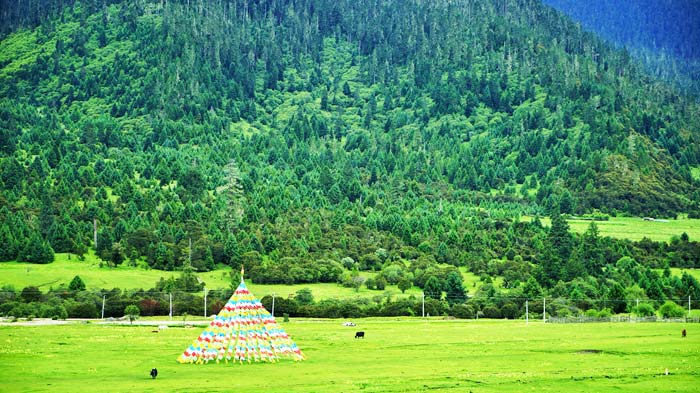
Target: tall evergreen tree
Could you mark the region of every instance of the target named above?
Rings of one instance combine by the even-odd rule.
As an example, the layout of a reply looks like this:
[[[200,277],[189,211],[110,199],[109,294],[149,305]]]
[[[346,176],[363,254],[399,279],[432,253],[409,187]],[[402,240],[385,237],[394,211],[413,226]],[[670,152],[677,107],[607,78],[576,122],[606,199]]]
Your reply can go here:
[[[442,291],[443,289],[439,279],[434,276],[430,276],[426,282],[424,288],[425,297],[437,300],[442,300]]]
[[[464,303],[467,299],[467,294],[465,289],[463,285],[463,278],[459,272],[454,271],[447,275],[445,284],[446,298],[450,306],[457,304]]]

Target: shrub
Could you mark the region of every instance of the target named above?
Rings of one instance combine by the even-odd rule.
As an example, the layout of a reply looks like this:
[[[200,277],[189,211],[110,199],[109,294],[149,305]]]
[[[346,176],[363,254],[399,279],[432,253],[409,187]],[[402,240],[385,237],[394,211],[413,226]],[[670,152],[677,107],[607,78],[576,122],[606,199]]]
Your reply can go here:
[[[74,318],[97,318],[99,314],[97,308],[94,303],[90,302],[85,302],[65,301],[65,306],[69,317]]]
[[[660,315],[664,318],[677,318],[685,316],[686,310],[682,307],[675,303],[671,301],[666,301],[663,305],[659,307],[658,311]]]
[[[655,312],[654,306],[648,303],[642,303],[632,308],[632,313],[638,316],[643,317],[654,316]]]
[[[42,318],[61,319],[66,319],[68,315],[67,311],[63,305],[57,302],[50,302],[52,303],[40,304],[38,312],[39,310],[38,316]]]
[[[501,318],[501,312],[497,307],[493,305],[490,305],[485,307],[482,311],[485,318],[490,318],[494,319]]]
[[[502,317],[509,319],[516,319],[520,314],[518,307],[513,303],[512,302],[508,302],[501,307],[501,313]]]
[[[20,296],[24,302],[28,303],[41,301],[43,296],[41,292],[38,287],[32,286],[28,286],[24,288],[21,293]]]
[[[8,316],[12,316],[20,318],[33,316],[38,314],[37,309],[37,303],[16,303],[15,307],[14,307],[8,312]]]
[[[463,304],[456,304],[451,307],[450,315],[462,319],[473,319],[475,316],[475,312],[473,307],[469,305]]]

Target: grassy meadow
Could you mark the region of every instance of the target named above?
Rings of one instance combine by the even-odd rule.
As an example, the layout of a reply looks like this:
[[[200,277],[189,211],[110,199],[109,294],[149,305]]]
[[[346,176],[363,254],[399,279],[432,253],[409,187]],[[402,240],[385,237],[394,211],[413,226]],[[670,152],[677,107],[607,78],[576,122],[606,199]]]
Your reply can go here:
[[[293,320],[282,325],[304,352],[308,360],[296,363],[287,360],[274,364],[231,364],[183,365],[176,363],[176,357],[201,333],[201,327],[189,328],[175,327],[156,333],[150,332],[154,327],[101,325],[96,323],[49,326],[0,326],[0,377],[3,392],[73,392],[77,389],[86,392],[228,392],[232,391],[267,392],[414,392],[427,391],[450,392],[519,392],[532,390],[557,392],[650,391],[696,392],[699,380],[700,327],[675,323],[614,323],[558,325],[519,321],[414,320],[410,319],[356,319],[357,328],[342,327],[340,320]],[[352,338],[356,329],[366,331],[365,340]],[[148,374],[152,367],[158,367],[159,376],[153,381]],[[689,336],[682,340],[680,332],[685,327]]]
[[[661,221],[646,221],[642,218],[638,217],[610,217],[609,221],[595,221],[601,236],[607,236],[620,239],[628,239],[634,241],[638,241],[646,237],[654,241],[670,241],[672,237],[679,237],[683,233],[688,233],[690,240],[700,240],[700,219],[696,219],[680,218],[675,220]],[[571,219],[567,221],[570,227],[570,232],[583,233],[590,227],[591,220],[581,220]],[[547,226],[551,225],[549,217],[540,218],[543,225]],[[528,221],[532,219],[531,217],[523,217],[522,221]]]

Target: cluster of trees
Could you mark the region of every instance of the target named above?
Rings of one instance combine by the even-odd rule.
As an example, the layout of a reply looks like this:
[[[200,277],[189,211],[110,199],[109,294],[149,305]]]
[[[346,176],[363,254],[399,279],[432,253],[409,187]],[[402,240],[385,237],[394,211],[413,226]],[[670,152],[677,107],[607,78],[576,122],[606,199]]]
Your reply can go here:
[[[370,286],[378,288],[401,281],[426,288],[432,270],[449,275],[449,266],[465,266],[480,275],[501,275],[512,289],[534,277],[545,288],[590,277],[598,281],[624,255],[633,258],[643,267],[698,267],[698,243],[685,238],[668,244],[645,241],[635,243],[599,237],[594,227],[584,236],[571,235],[557,212],[674,216],[680,212],[700,212],[700,182],[690,169],[700,164],[699,106],[647,77],[625,52],[616,50],[536,1],[460,2],[313,0],[123,2],[119,1],[28,1],[1,8],[0,109],[0,259],[50,263],[55,252],[83,255],[90,246],[108,264],[146,265],[153,269],[209,271],[218,265],[245,266],[256,283],[338,282],[350,286],[362,285],[356,272],[369,269],[380,273]],[[516,218],[524,214],[553,216],[552,230]]]
[[[644,271],[640,278],[633,259],[626,257],[619,260],[607,279],[577,279],[568,283],[560,282],[549,290],[543,288],[532,277],[521,288],[505,293],[488,281],[469,297],[459,272],[451,271],[444,280],[432,274],[426,281],[423,296],[398,296],[366,282],[368,287],[378,290],[376,295],[366,298],[316,300],[310,289],[301,289],[288,298],[265,296],[260,300],[268,310],[273,310],[277,316],[283,315],[305,317],[343,318],[373,316],[414,316],[418,315],[449,316],[460,318],[522,318],[527,311],[535,319],[546,308],[548,316],[568,317],[573,316],[604,317],[620,313],[629,313],[640,316],[684,317],[686,310],[675,302],[687,304],[682,296],[689,293],[694,308],[700,306],[700,285],[696,279],[686,273],[680,278],[671,276],[667,270],[660,276],[652,270]],[[38,317],[59,319],[72,318],[98,318],[104,313],[104,318],[118,318],[128,314],[130,319],[140,316],[169,315],[172,309],[174,315],[211,315],[219,312],[233,292],[233,288],[209,291],[204,302],[201,284],[196,284],[191,272],[171,280],[161,280],[150,290],[88,290],[77,275],[67,287],[62,286],[43,294],[37,287],[29,286],[18,292],[10,285],[0,289],[0,315],[8,317]]]

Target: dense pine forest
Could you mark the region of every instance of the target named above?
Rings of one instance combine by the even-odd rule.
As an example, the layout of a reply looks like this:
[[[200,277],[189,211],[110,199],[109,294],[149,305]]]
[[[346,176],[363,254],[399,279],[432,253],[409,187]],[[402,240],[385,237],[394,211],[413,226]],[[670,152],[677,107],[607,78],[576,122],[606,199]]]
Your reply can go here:
[[[565,217],[573,215],[601,219],[613,216],[700,217],[700,105],[650,74],[624,50],[617,49],[538,0],[451,1],[391,0],[194,0],[180,1],[0,1],[0,260],[50,263],[55,253],[86,254],[91,247],[108,264],[171,270],[245,266],[248,276],[257,283],[335,282],[356,286],[358,270],[380,272],[370,285],[377,288],[402,282],[459,299],[457,267],[466,267],[486,280],[503,277],[503,288],[485,284],[484,291],[537,296],[544,292],[569,298],[621,298],[628,290],[654,301],[689,296],[700,300],[700,286],[692,276],[671,277],[667,267],[700,267],[700,243],[682,233],[669,242],[619,240],[600,236],[594,222],[583,236],[570,233]],[[551,226],[543,226],[537,217],[551,217]]]

